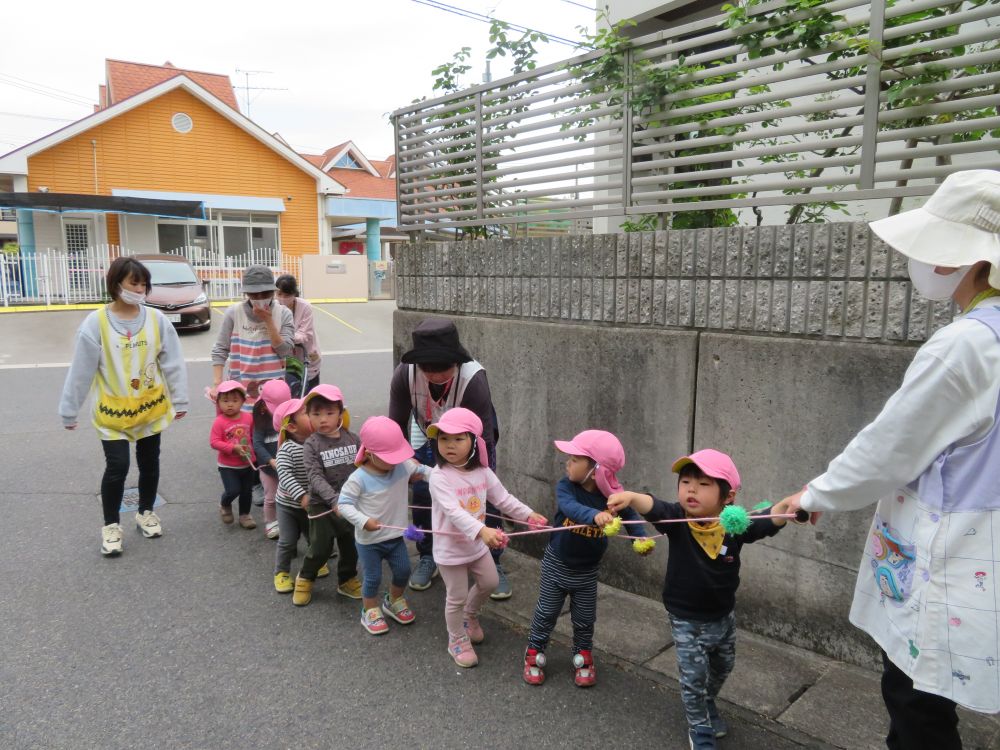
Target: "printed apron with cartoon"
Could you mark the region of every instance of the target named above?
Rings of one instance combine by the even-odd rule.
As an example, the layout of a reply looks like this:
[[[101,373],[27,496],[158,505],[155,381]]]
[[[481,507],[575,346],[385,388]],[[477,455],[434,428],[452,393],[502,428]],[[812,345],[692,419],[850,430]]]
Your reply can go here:
[[[141,329],[131,337],[117,332],[111,325],[106,308],[102,308],[97,315],[101,337],[101,362],[95,380],[96,389],[94,406],[93,423],[102,440],[126,440],[133,441],[159,433],[171,423],[175,415],[165,387],[157,360],[161,346],[158,317],[150,311],[145,311],[146,318]]]
[[[262,321],[250,317],[246,303],[241,303],[237,308],[230,340],[230,348],[228,364],[229,378],[240,382],[247,390],[247,397],[242,411],[252,411],[264,381],[285,378],[285,365],[284,358],[274,352],[267,329]],[[272,306],[272,316],[276,325],[280,328],[281,320],[281,307],[276,302]]]
[[[862,559],[850,616],[851,622],[871,635],[894,663],[912,678],[916,689],[948,698],[967,708],[987,713],[1000,713],[1000,670],[998,666],[1000,587],[997,582],[1000,553],[1000,402],[990,433],[973,444],[948,447],[914,482],[879,501]],[[979,308],[965,317],[990,326],[1000,343],[1000,307]]]

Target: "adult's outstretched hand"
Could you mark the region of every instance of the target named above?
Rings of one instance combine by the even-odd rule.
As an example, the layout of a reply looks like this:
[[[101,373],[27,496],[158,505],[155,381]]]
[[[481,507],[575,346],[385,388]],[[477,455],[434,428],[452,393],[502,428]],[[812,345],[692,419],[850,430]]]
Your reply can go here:
[[[801,499],[807,488],[803,487],[800,491],[783,499],[780,503],[782,507],[782,512],[789,513],[795,513],[801,510]],[[823,512],[809,512],[809,524],[816,525]],[[797,520],[792,522],[800,523]]]

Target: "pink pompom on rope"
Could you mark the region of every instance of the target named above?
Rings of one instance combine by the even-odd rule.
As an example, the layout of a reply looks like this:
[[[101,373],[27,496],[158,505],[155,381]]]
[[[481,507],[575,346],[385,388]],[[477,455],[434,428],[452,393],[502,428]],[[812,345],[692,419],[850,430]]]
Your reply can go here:
[[[503,531],[498,529],[497,531],[498,537],[498,545],[493,549],[502,550],[506,549],[509,544],[510,540],[509,536]]]

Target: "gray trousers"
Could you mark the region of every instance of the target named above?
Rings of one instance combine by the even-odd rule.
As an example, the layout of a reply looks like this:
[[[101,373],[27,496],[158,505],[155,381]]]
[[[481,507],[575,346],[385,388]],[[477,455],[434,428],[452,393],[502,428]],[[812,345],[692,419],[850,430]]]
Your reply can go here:
[[[711,729],[710,714],[715,713],[715,699],[734,665],[736,633],[734,612],[720,619],[709,621],[697,621],[678,618],[668,613],[677,657],[682,699],[687,720],[690,728],[703,727]]]
[[[279,532],[275,560],[275,574],[281,572],[290,573],[291,560],[296,554],[298,543],[300,537],[308,537],[309,523],[307,512],[300,508],[293,508],[280,503],[275,503]]]

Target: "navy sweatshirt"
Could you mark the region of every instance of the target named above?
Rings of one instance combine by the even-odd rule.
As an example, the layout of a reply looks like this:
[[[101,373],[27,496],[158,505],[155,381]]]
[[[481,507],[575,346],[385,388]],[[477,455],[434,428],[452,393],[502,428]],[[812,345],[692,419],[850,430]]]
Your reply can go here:
[[[597,567],[608,546],[608,539],[601,528],[593,524],[597,514],[607,510],[607,499],[598,491],[591,493],[564,476],[558,483],[556,490],[557,508],[552,525],[556,527],[589,524],[587,528],[552,533],[548,547],[567,567],[577,569],[591,569]],[[645,536],[644,524],[629,524],[622,527],[622,533],[632,536]],[[642,520],[641,516],[631,508],[627,508],[620,514],[624,521]]]
[[[718,620],[730,613],[735,607],[735,593],[739,585],[740,553],[742,546],[776,534],[783,527],[777,526],[770,518],[752,520],[746,532],[738,536],[725,535],[722,549],[716,559],[711,559],[698,543],[686,523],[656,523],[666,519],[684,518],[686,514],[679,503],[666,503],[654,497],[653,508],[644,516],[657,530],[667,534],[669,541],[668,561],[662,596],[664,606],[669,613],[681,619],[700,621]],[[761,513],[771,513],[770,508]]]

